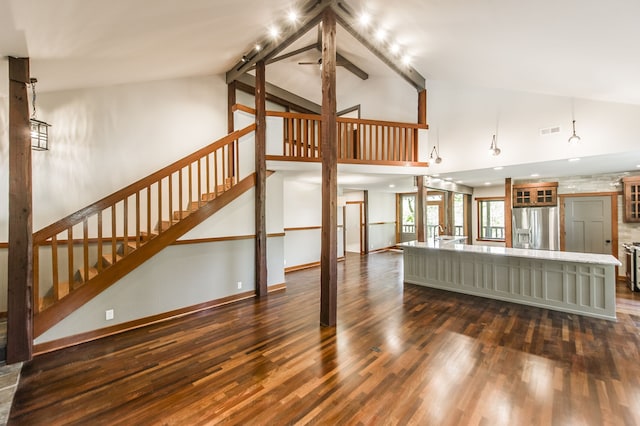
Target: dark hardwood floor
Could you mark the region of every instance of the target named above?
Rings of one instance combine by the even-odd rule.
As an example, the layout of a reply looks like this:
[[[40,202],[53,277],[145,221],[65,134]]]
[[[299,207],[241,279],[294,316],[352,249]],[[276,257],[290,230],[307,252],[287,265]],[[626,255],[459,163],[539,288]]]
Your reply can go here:
[[[319,268],[287,274],[287,291],[271,294],[265,299],[244,301],[41,356],[25,365],[12,408],[9,424],[123,424],[130,425],[159,424],[403,424],[563,425],[640,424],[640,299],[623,286],[618,287],[620,311],[616,323],[402,284],[402,254],[386,251],[361,258],[350,256],[340,265],[338,327],[326,329],[319,327]]]

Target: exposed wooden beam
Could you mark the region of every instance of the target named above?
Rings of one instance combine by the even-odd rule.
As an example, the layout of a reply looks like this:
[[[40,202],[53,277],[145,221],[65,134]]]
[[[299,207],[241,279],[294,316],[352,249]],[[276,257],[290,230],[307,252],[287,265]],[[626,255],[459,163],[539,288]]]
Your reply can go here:
[[[320,323],[325,326],[335,326],[337,317],[337,130],[336,85],[336,16],[332,8],[326,8],[322,15],[322,61],[323,65],[321,73],[322,79],[322,119],[321,126],[322,132],[321,141],[322,163],[322,219],[321,242],[321,280]]]
[[[30,82],[29,69],[29,58],[9,58],[9,208],[8,247],[8,288],[7,311],[7,364],[30,360],[32,356],[33,296],[32,183],[32,172],[30,122],[27,87]]]
[[[270,64],[271,64],[290,57],[312,50],[317,49],[315,50],[320,50],[320,45],[315,43],[310,45],[309,45],[285,54],[283,54],[274,58],[270,59],[265,63]]]
[[[367,80],[369,77],[368,73],[360,68],[338,52],[337,54],[337,65],[341,66],[363,80]],[[267,65],[289,58],[314,49],[321,51],[321,43],[315,43],[270,59],[266,61]],[[250,70],[255,69],[255,65],[249,69]]]
[[[337,63],[358,77],[363,80],[367,80],[370,76],[366,72],[338,53],[336,53]]]
[[[265,62],[260,60],[256,66],[255,105],[256,113],[255,158],[256,185],[255,190],[255,233],[256,235],[255,244],[256,292],[258,297],[263,297],[267,295],[267,258],[266,209],[266,96]]]
[[[370,39],[356,30],[357,20],[355,12],[343,1],[338,1],[333,2],[332,7],[336,13],[337,19],[341,26],[368,49],[392,69],[412,85],[419,91],[424,90],[426,85],[425,78],[416,70],[410,66],[405,66],[397,63],[397,59],[393,57],[390,53],[386,53],[377,46],[372,43]]]
[[[260,49],[258,50],[254,48],[249,52],[226,73],[226,80],[227,84],[237,79],[255,65],[259,61],[264,60],[268,60],[275,57],[295,41],[308,32],[314,26],[318,24],[322,17],[322,11],[336,0],[311,0],[303,7],[301,12],[302,18],[296,25],[288,25],[277,39],[271,38],[265,38],[258,42]]]
[[[317,114],[321,114],[321,106],[317,104],[279,87],[269,83],[266,83],[266,99],[302,112]],[[237,89],[253,94],[256,86],[255,77],[250,74],[244,74],[236,80],[237,85]]]
[[[234,121],[233,106],[237,103],[236,94],[236,83],[235,81],[228,84],[228,107],[227,111],[228,119],[228,128],[227,132],[231,134],[234,130],[235,125]]]

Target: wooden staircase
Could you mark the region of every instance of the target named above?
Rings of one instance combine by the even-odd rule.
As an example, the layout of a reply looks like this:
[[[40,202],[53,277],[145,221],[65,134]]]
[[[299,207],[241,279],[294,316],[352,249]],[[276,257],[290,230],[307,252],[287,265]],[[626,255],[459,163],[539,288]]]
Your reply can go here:
[[[237,131],[183,159],[39,231],[34,234],[34,339],[97,295],[255,185],[255,173],[250,172],[240,179],[239,144],[243,137],[256,129],[254,124],[242,130]],[[48,288],[44,295],[39,294],[42,287]],[[73,238],[79,234],[82,238]]]

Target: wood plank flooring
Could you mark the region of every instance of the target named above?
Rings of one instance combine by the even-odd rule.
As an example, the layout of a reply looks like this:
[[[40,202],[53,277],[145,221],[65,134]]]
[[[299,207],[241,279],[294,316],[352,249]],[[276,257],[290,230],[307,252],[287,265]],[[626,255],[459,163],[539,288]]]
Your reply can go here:
[[[350,256],[339,266],[337,328],[319,327],[319,268],[287,274],[287,289],[260,300],[249,300],[40,356],[25,365],[8,424],[174,425],[225,424],[350,424],[491,425],[556,424],[561,425],[640,424],[640,298],[619,285],[617,298],[625,306],[616,323],[430,289],[402,283],[402,254],[387,251],[366,257]]]

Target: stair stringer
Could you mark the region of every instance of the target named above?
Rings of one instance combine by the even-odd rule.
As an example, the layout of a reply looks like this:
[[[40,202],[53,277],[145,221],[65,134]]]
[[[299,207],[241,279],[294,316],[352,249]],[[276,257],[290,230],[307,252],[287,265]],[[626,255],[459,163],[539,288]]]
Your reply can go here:
[[[89,280],[82,286],[34,316],[33,329],[33,337],[36,338],[115,283],[123,277],[172,243],[250,189],[255,186],[256,175],[254,172],[215,198],[202,205],[198,210],[192,212],[187,216],[153,238],[121,260],[112,265],[97,276]]]

